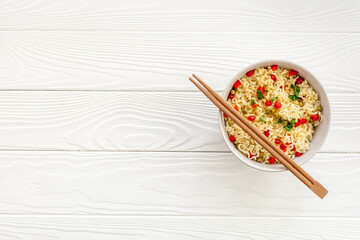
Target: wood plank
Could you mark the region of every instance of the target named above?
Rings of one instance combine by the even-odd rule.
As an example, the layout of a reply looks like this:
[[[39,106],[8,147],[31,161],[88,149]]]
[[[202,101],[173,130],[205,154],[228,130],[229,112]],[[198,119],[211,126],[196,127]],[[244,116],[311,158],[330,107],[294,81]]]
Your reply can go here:
[[[318,154],[303,167],[328,189],[330,193],[321,201],[297,179],[288,172],[269,173],[253,169],[245,165],[229,153],[156,153],[142,152],[138,153],[92,152],[76,152],[0,151],[0,187],[2,191],[0,201],[0,214],[67,214],[82,215],[93,214],[116,215],[128,215],[207,216],[232,216],[251,217],[269,216],[360,217],[360,191],[358,187],[360,183],[360,154]]]
[[[185,31],[240,32],[246,31],[251,32],[265,31],[286,32],[360,32],[360,10],[359,2],[355,0],[343,0],[340,5],[336,0],[320,1],[312,1],[308,0],[302,1],[301,5],[284,0],[270,1],[263,0],[243,1],[226,0],[222,1],[180,1],[172,0],[163,2],[157,1],[135,0],[124,0],[120,1],[108,0],[90,0],[85,2],[81,0],[73,0],[51,1],[41,0],[34,2],[30,2],[23,0],[2,0],[0,7],[0,30],[107,30],[130,31],[174,31],[181,32]]]
[[[155,239],[190,240],[198,239],[239,240],[255,239],[262,240],[274,239],[295,240],[301,239],[318,240],[325,239],[329,240],[348,239],[352,239],[356,240],[360,238],[360,232],[358,227],[360,223],[359,219],[288,218],[239,218],[177,217],[110,217],[98,216],[88,217],[50,216],[7,216],[1,217],[0,224],[0,233],[1,239],[8,240],[16,239],[33,240],[40,240],[59,239],[63,240],[82,239],[89,239],[93,240],[98,239],[116,240],[123,239],[132,240]]]
[[[208,81],[211,86],[218,90],[222,90],[230,79],[240,70],[250,64],[260,60],[271,59],[286,59],[304,66],[314,73],[324,85],[328,92],[360,92],[360,78],[357,70],[360,68],[360,34],[328,34],[244,33],[156,33],[90,32],[0,32],[0,89],[24,89],[51,90],[55,89],[72,90],[144,90],[197,91],[186,78],[194,72]]]
[[[79,150],[144,151],[229,151],[220,135],[217,117],[218,111],[200,92],[73,92],[2,91],[0,95],[0,135],[5,137],[0,137],[0,149],[7,150]],[[355,144],[360,142],[360,130],[359,125],[360,113],[356,110],[360,104],[360,95],[334,93],[329,95],[332,108],[332,119],[330,133],[321,151],[326,152],[359,152]]]

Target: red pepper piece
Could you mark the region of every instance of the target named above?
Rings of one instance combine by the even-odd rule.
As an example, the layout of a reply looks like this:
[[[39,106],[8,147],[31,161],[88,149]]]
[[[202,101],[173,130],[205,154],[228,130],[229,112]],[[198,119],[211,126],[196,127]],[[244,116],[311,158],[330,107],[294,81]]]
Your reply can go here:
[[[256,108],[257,106],[257,104],[255,102],[252,106],[252,108]]]
[[[296,84],[301,84],[304,80],[304,78],[300,77],[298,77],[296,81]]]
[[[295,156],[298,157],[302,156],[303,153],[297,152],[296,151]]]
[[[223,114],[226,119],[228,117],[224,112]]]
[[[281,143],[280,148],[284,153],[286,150],[286,146],[283,144],[282,145]]]
[[[305,118],[300,119],[298,120],[300,124],[305,124],[307,122]]]
[[[261,86],[259,86],[257,90],[260,90],[263,95],[264,93],[264,88]]]
[[[255,120],[255,116],[250,116],[247,118],[251,121],[254,121]]]
[[[279,139],[275,139],[275,144],[277,144],[277,145],[281,143],[281,140]]]
[[[239,109],[237,105],[233,108],[238,111],[239,111]]]
[[[289,76],[297,75],[299,73],[295,70],[291,69],[289,72]]]
[[[282,106],[283,105],[279,102],[275,102],[274,105],[275,109],[280,109]]]
[[[229,98],[230,100],[234,98],[234,95],[233,94],[229,94]]]
[[[248,71],[246,75],[249,77],[251,77],[253,75],[254,71],[255,70],[250,70],[249,73]]]
[[[275,75],[271,74],[270,76],[271,78],[274,82],[278,80],[277,79]]]
[[[237,89],[241,84],[240,80],[238,80],[234,83],[233,88]]]
[[[315,114],[311,116],[311,119],[315,121],[318,121],[319,119],[319,115],[317,114]]]
[[[230,141],[233,142],[236,140],[234,136],[232,134],[229,138]]]
[[[271,68],[274,72],[276,69],[277,71],[278,65],[272,65]]]
[[[269,162],[270,164],[274,164],[276,160],[274,157],[269,157],[268,163]]]
[[[265,104],[267,106],[271,106],[272,104],[272,102],[270,101],[266,101]]]
[[[270,133],[270,130],[266,130],[265,132],[264,130],[264,135],[267,137],[269,137]]]

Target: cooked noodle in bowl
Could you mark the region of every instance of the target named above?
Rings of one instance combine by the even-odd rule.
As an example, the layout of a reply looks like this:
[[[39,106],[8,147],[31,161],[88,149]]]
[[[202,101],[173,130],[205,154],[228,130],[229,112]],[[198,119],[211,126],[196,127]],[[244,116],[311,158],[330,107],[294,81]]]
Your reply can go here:
[[[326,115],[329,115],[329,105],[326,96],[320,96],[308,80],[315,77],[300,67],[290,63],[285,64],[280,61],[280,63],[265,64],[266,62],[260,63],[245,72],[238,74],[234,79],[225,94],[228,103],[238,111],[253,124],[267,137],[277,146],[289,156],[294,159],[300,158],[309,151],[314,135],[320,125],[322,125]],[[242,154],[242,160],[247,157],[247,163],[251,160],[251,166],[266,165],[262,169],[281,164],[260,145],[227,116],[221,113],[223,135],[236,151]],[[329,120],[327,120],[325,126],[326,133],[329,126]],[[317,88],[323,91],[322,86],[318,83]],[[324,100],[325,108],[324,110],[322,102]],[[277,167],[278,171],[282,168]]]

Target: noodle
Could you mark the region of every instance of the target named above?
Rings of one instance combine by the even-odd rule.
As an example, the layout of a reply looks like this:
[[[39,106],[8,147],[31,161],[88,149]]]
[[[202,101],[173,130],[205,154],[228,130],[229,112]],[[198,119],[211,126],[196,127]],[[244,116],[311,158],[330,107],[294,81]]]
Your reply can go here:
[[[308,150],[316,126],[318,126],[322,119],[321,108],[318,95],[305,79],[297,75],[296,71],[275,66],[261,67],[249,72],[236,82],[241,86],[234,86],[227,101],[248,119],[254,119],[252,123],[272,141],[276,144],[288,155],[292,158],[296,156],[300,156]],[[264,163],[279,163],[268,152],[229,118],[225,117],[225,128],[231,140],[239,151],[249,158],[256,161]]]

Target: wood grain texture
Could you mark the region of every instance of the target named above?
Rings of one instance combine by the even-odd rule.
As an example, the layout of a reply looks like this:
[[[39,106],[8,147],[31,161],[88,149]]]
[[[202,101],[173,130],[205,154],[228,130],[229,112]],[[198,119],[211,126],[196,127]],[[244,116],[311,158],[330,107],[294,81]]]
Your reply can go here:
[[[0,0],[0,240],[47,240],[54,239],[117,240],[172,239],[176,240],[289,239],[360,239],[360,153],[359,149],[360,137],[360,78],[358,72],[360,65],[360,2],[355,0],[304,1],[294,2],[283,0],[220,1],[76,0],[46,1]],[[186,79],[194,71],[219,92],[242,67],[263,59],[285,59],[303,65],[318,77],[329,93],[332,109],[331,131],[323,148],[304,168],[330,190],[324,200],[318,199],[289,172],[265,173],[247,167],[229,153],[219,134],[217,123],[217,111]]]
[[[172,0],[168,1],[124,0],[120,1],[108,0],[91,0],[87,1],[77,0],[48,1],[44,0],[32,1],[2,0],[0,7],[0,30],[107,30],[130,31],[183,31],[244,32],[256,32],[260,31],[273,32],[360,32],[360,10],[359,2],[355,0],[343,0],[340,5],[336,0],[322,1],[313,1],[307,0],[300,2],[289,2],[285,0],[269,1],[264,0],[244,1],[229,0],[219,1],[193,1],[189,0],[183,1]]]
[[[75,90],[136,90],[157,91],[161,90],[176,91],[197,91],[188,81],[187,77],[195,72],[209,83],[214,89],[222,90],[233,76],[244,67],[257,61],[268,59],[286,59],[302,65],[307,68],[317,76],[323,84],[328,92],[360,92],[360,78],[358,72],[360,65],[360,35],[344,33],[340,34],[266,33],[154,33],[91,32],[0,32],[0,89]]]
[[[267,216],[336,217],[360,217],[359,189],[360,181],[360,154],[318,154],[303,167],[329,190],[329,194],[321,201],[317,197],[289,172],[268,173],[253,169],[245,165],[230,153],[156,153],[142,152],[138,153],[94,152],[76,152],[0,151],[0,187],[2,191],[0,201],[0,214],[61,214],[84,215],[90,214],[152,216],[230,216],[253,217]]]
[[[319,240],[329,240],[350,239],[357,240],[360,235],[360,231],[358,227],[360,223],[360,219],[289,218],[276,219],[272,218],[252,218],[248,219],[240,218],[211,218],[203,217],[199,218],[189,217],[184,218],[174,217],[103,217],[105,216],[83,217],[53,216],[7,216],[1,217],[0,224],[0,235],[1,239],[6,240],[21,239],[26,240],[47,240],[54,239],[65,240],[82,239],[101,240],[105,239],[110,240],[157,240],[161,239],[184,240],[207,240],[211,239],[224,240],[246,240],[250,239],[265,240],[273,239],[276,240],[296,240],[300,239]]]
[[[205,96],[198,92],[150,92],[43,92],[1,91],[0,96],[0,135],[5,137],[0,137],[0,149],[7,150],[83,150],[140,151],[229,151],[220,134],[217,117],[218,111]],[[359,150],[355,143],[360,142],[359,111],[355,111],[360,104],[360,95],[334,93],[329,95],[332,112],[332,120],[329,135],[321,151],[326,152],[358,152]]]

